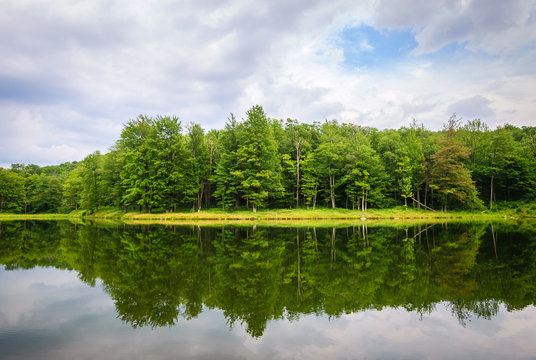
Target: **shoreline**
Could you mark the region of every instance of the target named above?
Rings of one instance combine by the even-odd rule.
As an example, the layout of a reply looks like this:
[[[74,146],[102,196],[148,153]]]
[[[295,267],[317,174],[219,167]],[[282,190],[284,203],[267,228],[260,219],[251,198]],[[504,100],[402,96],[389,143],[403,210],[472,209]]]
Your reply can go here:
[[[517,210],[505,210],[494,212],[477,212],[473,213],[460,211],[448,212],[446,213],[415,209],[405,209],[396,208],[390,209],[370,210],[366,212],[342,209],[293,209],[263,210],[256,213],[245,210],[230,212],[225,212],[221,210],[203,210],[199,212],[147,213],[124,212],[117,210],[102,210],[89,215],[83,212],[64,214],[0,214],[0,221],[35,220],[69,220],[73,221],[86,220],[101,222],[117,221],[129,224],[160,224],[179,225],[202,224],[211,225],[253,223],[279,224],[302,223],[347,223],[352,224],[385,222],[392,223],[442,222],[449,221],[495,221],[536,219],[536,213]]]

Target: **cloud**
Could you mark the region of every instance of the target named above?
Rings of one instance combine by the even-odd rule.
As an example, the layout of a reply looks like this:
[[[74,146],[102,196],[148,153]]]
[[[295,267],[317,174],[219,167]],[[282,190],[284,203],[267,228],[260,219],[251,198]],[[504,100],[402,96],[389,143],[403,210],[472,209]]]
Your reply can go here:
[[[463,99],[456,102],[448,107],[448,111],[462,117],[467,120],[471,120],[477,118],[486,121],[495,119],[495,115],[494,111],[490,107],[491,101],[482,96],[474,96],[469,98]]]
[[[512,52],[526,46],[533,47],[536,39],[536,6],[534,1],[518,0],[509,1],[493,0],[463,0],[451,1],[447,0],[437,1],[415,0],[405,1],[401,7],[398,0],[380,0],[375,25],[381,28],[411,28],[419,45],[416,50],[418,54],[435,52],[451,43],[456,43],[474,51],[483,51],[490,54],[500,54]]]
[[[223,128],[230,111],[240,117],[254,104],[263,105],[269,116],[277,118],[291,117],[308,122],[333,119],[381,128],[396,128],[415,117],[431,128],[439,128],[448,117],[449,106],[463,100],[480,96],[487,99],[496,116],[496,123],[528,124],[532,121],[534,84],[533,70],[536,57],[535,1],[490,2],[472,1],[407,1],[402,7],[397,1],[357,2],[348,0],[316,1],[295,0],[254,3],[247,1],[207,1],[155,2],[134,1],[110,3],[100,0],[90,2],[7,0],[0,5],[0,126],[0,164],[21,163],[53,164],[70,159],[77,160],[95,150],[106,150],[119,136],[123,124],[139,114],[178,115],[183,123],[196,122],[207,128]],[[368,64],[363,65],[356,56],[369,53]],[[363,37],[354,37],[348,29],[358,29]],[[400,52],[391,51],[402,42],[407,43]],[[340,41],[345,32],[350,36],[347,44]],[[347,52],[349,43],[355,45],[358,51]],[[26,123],[26,130],[15,123]]]

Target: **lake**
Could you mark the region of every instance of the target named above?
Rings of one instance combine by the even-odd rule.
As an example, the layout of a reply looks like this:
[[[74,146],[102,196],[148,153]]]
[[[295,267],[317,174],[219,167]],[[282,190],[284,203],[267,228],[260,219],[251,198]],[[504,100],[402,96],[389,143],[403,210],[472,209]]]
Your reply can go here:
[[[73,224],[68,222],[12,221],[0,223],[0,359],[145,359],[149,358],[230,359],[244,358],[349,359],[536,359],[536,222],[457,223],[381,226],[371,223],[340,227],[193,226]]]

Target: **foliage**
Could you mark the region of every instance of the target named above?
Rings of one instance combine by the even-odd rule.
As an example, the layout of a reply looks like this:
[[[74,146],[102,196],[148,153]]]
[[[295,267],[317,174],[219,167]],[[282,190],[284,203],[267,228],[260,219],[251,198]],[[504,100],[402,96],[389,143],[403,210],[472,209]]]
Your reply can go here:
[[[176,212],[181,209],[200,211],[216,205],[226,212],[264,208],[286,209],[304,207],[324,207],[354,209],[362,211],[403,205],[429,209],[484,210],[484,202],[490,210],[495,210],[497,201],[501,208],[511,208],[506,203],[516,204],[536,201],[536,127],[518,127],[505,125],[492,130],[478,118],[461,125],[461,119],[453,114],[442,131],[430,131],[413,121],[410,126],[398,129],[378,130],[353,124],[342,124],[334,120],[310,124],[301,123],[293,119],[281,120],[268,118],[262,107],[257,105],[246,111],[246,119],[238,120],[232,113],[224,129],[205,131],[199,124],[191,123],[184,130],[178,117],[141,115],[125,124],[119,139],[107,154],[92,153],[82,161],[42,167],[36,165],[15,164],[0,173],[0,210],[21,213],[85,211],[94,213],[103,207],[150,213]]]

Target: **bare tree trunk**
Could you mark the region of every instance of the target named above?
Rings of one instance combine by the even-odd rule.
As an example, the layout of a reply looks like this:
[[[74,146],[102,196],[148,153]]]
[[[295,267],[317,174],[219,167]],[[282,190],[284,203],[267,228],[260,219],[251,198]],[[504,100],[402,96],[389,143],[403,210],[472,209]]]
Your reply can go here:
[[[204,183],[201,187],[201,188],[198,193],[197,200],[197,211],[200,212],[202,206],[202,202],[204,189]]]
[[[335,182],[334,177],[333,175],[330,175],[330,193],[332,208],[335,208],[335,203],[334,186]]]
[[[427,194],[428,184],[427,180],[425,184],[424,200],[424,204],[426,207],[427,203]]]
[[[493,172],[491,176],[490,187],[490,202],[489,209],[491,210],[493,206],[493,202],[494,188],[494,177]]]
[[[432,211],[436,211],[435,210],[427,206],[426,205],[419,202],[413,198],[411,198],[415,201],[416,201],[425,208]]]
[[[296,166],[297,164],[296,173],[297,184],[296,193],[296,208],[299,208],[299,184],[300,174],[299,169],[301,153],[303,145],[303,140],[302,138],[298,138],[295,142],[296,152]]]
[[[209,179],[213,178],[212,177],[213,156],[214,154],[214,145],[212,141],[210,144],[209,170]],[[210,208],[211,188],[211,184],[210,180],[207,181],[206,200],[206,208],[208,209]]]

